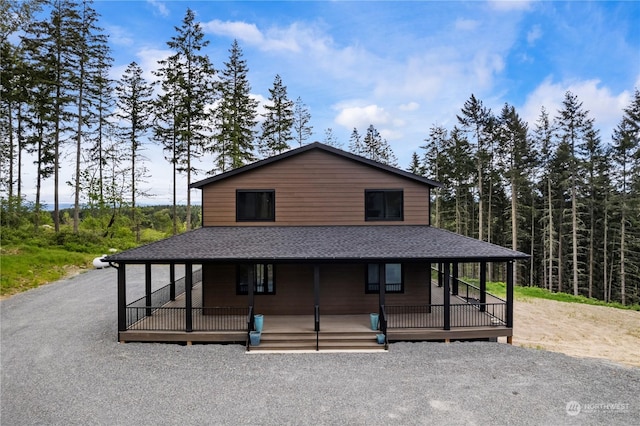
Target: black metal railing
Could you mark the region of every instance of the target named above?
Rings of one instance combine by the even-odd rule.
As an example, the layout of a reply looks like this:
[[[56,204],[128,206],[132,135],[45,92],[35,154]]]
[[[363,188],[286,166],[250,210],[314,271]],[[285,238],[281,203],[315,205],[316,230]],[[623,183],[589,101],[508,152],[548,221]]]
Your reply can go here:
[[[246,350],[250,352],[250,334],[253,329],[255,324],[254,309],[253,305],[249,305],[248,312],[246,320],[246,330],[247,334],[246,339]]]
[[[162,331],[186,331],[186,308],[182,307],[127,307],[126,310],[128,330]],[[192,317],[192,331],[245,331],[248,307],[196,307],[191,309]],[[146,314],[149,309],[153,312],[150,316]]]
[[[506,325],[506,302],[494,303],[485,303],[473,302],[475,303],[455,304],[450,304],[450,327],[466,327],[499,326]],[[398,306],[386,306],[387,328],[444,328],[444,304],[432,304],[430,305]]]
[[[147,297],[144,296],[132,302],[127,305],[127,328],[147,315],[152,315],[154,310],[158,309],[171,301],[171,284],[167,284],[151,293],[151,303],[147,307]],[[185,291],[185,276],[175,281],[175,287],[174,298],[184,293]],[[202,281],[202,270],[198,269],[192,273],[192,283],[194,284]],[[143,311],[135,310],[135,314],[128,308],[145,308]]]
[[[319,351],[319,342],[320,322],[319,305],[314,305],[314,329],[316,333],[316,351]]]
[[[384,336],[384,340],[385,350],[388,350],[388,342],[387,333],[388,321],[386,312],[385,305],[380,305],[379,316],[379,327],[380,331]]]

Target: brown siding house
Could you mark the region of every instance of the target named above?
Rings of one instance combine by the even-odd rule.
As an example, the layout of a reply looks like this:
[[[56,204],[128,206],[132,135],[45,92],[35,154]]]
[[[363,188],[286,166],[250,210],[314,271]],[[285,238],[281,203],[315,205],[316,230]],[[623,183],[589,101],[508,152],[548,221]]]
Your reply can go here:
[[[513,326],[512,271],[514,261],[527,255],[429,226],[431,189],[440,187],[440,183],[318,143],[314,143],[192,184],[202,191],[203,228],[105,258],[118,269],[118,337],[120,341],[170,341],[195,342],[243,341],[248,349],[355,349],[388,348],[388,341],[407,340],[493,339],[504,335],[511,340]],[[172,278],[163,293],[151,292],[149,276],[145,279],[145,298],[126,303],[126,264],[146,264],[148,276],[153,264],[169,264]],[[486,292],[486,262],[505,262],[507,273],[507,300],[502,300]],[[457,276],[460,263],[479,264],[480,284],[474,287]],[[182,281],[175,278],[175,265],[185,265],[185,276]],[[262,337],[260,346],[249,344],[256,332]]]

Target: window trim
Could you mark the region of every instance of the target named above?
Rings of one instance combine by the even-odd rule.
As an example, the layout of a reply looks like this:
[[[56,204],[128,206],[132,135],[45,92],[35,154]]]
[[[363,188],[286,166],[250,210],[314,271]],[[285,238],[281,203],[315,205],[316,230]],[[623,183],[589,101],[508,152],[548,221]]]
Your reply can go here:
[[[276,271],[275,264],[269,263],[254,263],[250,266],[254,268],[253,282],[254,288],[254,295],[276,295]],[[263,291],[259,292],[257,288],[257,280],[256,267],[263,267],[263,276],[268,276],[266,268],[271,265],[272,271],[273,288],[272,291]],[[246,264],[238,264],[236,268],[236,295],[248,295],[248,284],[245,291],[243,290],[240,282],[241,272],[241,268],[246,267]],[[265,289],[269,287],[266,284]]]
[[[275,222],[275,208],[276,198],[274,189],[236,189],[236,222]],[[269,211],[270,218],[263,219],[255,218],[240,218],[240,209],[239,194],[242,193],[266,193],[271,194],[272,204],[270,207],[270,213]]]
[[[393,188],[391,189],[365,189],[364,200],[364,211],[365,221],[404,221],[404,188]],[[386,207],[386,194],[391,193],[397,193],[400,193],[400,218],[390,218],[384,217],[380,218],[376,217],[369,217],[368,214],[367,202],[368,198],[368,194],[373,193],[380,193],[384,194],[383,202]]]
[[[405,268],[403,263],[399,262],[384,262],[385,268],[385,275],[387,265],[394,264],[400,265],[400,290],[388,290],[388,285],[396,285],[399,283],[388,284],[390,283],[385,283],[385,294],[404,294],[405,290]],[[380,263],[366,263],[365,266],[365,294],[379,294],[380,282],[374,283],[369,282],[369,265],[376,265],[379,269]]]

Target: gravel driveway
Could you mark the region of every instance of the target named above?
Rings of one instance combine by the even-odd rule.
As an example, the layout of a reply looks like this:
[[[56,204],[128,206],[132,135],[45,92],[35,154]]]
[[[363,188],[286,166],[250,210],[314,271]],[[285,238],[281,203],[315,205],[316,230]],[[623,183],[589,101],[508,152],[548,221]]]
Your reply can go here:
[[[116,275],[112,268],[90,272],[1,301],[1,425],[61,424],[103,424],[108,425],[145,424],[368,424],[531,424],[558,425],[640,424],[640,370],[600,360],[571,358],[565,355],[495,343],[394,343],[388,353],[366,354],[329,353],[309,354],[246,354],[240,345],[117,344]],[[154,287],[160,286],[164,277],[154,269]],[[130,290],[129,299],[142,295],[143,288]],[[141,275],[142,269],[128,268],[130,275]]]

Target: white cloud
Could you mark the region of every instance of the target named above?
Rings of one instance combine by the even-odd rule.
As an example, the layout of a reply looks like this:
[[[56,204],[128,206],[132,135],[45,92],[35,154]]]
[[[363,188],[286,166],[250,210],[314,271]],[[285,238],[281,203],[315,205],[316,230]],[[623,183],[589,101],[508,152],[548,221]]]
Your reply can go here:
[[[588,117],[595,119],[594,126],[601,130],[600,136],[605,143],[609,142],[612,131],[617,125],[622,117],[623,111],[630,104],[632,97],[632,92],[626,90],[616,94],[611,91],[607,86],[602,86],[600,80],[591,80],[564,82],[553,82],[551,78],[547,78],[528,96],[524,105],[521,109],[521,114],[532,126],[539,116],[542,105],[553,119],[562,107],[562,103],[566,92],[571,91],[583,105],[583,109],[590,111]]]
[[[402,111],[414,111],[420,108],[420,104],[416,102],[408,102],[410,103],[400,105],[399,108]]]
[[[218,35],[226,36],[237,39],[243,42],[256,45],[260,44],[264,41],[264,37],[256,25],[238,21],[221,21],[216,19],[202,24],[202,27],[205,32],[209,32]]]
[[[351,107],[337,107],[340,111],[334,121],[348,129],[356,128],[360,131],[372,124],[375,127],[386,124],[390,122],[390,117],[389,113],[377,105],[373,104],[362,107],[355,106]]]
[[[295,23],[286,28],[279,28],[275,27],[264,32],[259,29],[256,25],[240,21],[221,21],[216,19],[202,24],[203,30],[218,35],[225,36],[236,39],[245,44],[256,46],[262,50],[285,51],[300,51],[301,48],[298,41],[308,39],[307,37],[299,37],[304,33]]]
[[[478,28],[479,24],[481,24],[477,20],[458,18],[455,22],[454,27],[456,31],[472,31]]]
[[[169,11],[165,3],[155,0],[147,0],[147,3],[151,5],[161,16],[168,17],[169,15]]]
[[[494,10],[505,11],[512,11],[529,10],[533,2],[532,0],[489,0],[489,4]]]
[[[533,45],[535,41],[541,38],[542,36],[542,31],[540,25],[534,25],[531,29],[527,34],[527,41],[529,45]]]
[[[134,44],[134,39],[127,29],[120,26],[114,25],[110,25],[105,27],[106,32],[109,36],[109,42],[121,46],[130,46]]]

